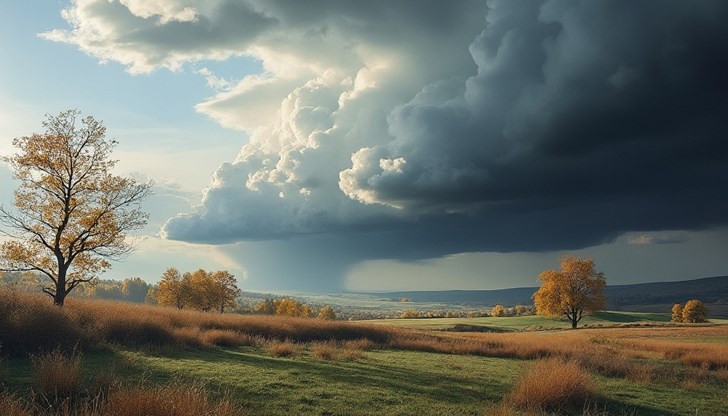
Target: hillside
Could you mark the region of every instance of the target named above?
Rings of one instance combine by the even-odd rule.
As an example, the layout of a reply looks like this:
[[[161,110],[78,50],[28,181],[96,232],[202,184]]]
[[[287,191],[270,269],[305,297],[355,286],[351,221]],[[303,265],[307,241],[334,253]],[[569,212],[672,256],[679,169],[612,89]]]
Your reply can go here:
[[[658,282],[624,285],[609,285],[606,290],[608,301],[608,308],[616,310],[628,310],[648,312],[658,312],[668,310],[675,303],[682,303],[690,299],[699,299],[708,305],[712,316],[728,316],[728,276],[717,276],[708,278],[671,282]],[[457,304],[480,304],[489,305],[502,304],[507,305],[530,304],[532,294],[539,288],[533,287],[518,288],[495,290],[460,290],[438,291],[406,291],[379,293],[369,293],[373,296],[396,299],[407,298],[414,302],[437,302]]]

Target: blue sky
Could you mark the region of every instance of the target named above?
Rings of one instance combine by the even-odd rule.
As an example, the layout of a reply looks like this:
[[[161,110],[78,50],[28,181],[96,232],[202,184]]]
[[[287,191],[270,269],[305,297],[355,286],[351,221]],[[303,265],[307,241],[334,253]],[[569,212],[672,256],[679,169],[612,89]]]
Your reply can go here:
[[[116,278],[138,276],[155,282],[166,267],[226,269],[237,275],[244,289],[313,291],[433,289],[487,289],[536,285],[535,276],[567,252],[593,257],[611,284],[694,278],[728,274],[728,188],[728,147],[720,133],[728,104],[724,93],[728,32],[722,23],[728,7],[719,1],[701,1],[690,7],[678,2],[464,1],[459,2],[355,1],[217,0],[212,1],[132,0],[39,1],[38,2],[2,2],[0,12],[6,22],[0,29],[0,155],[13,152],[11,138],[39,131],[43,116],[74,107],[105,122],[109,136],[119,140],[117,173],[155,180],[155,194],[146,204],[151,223],[136,237],[138,250],[104,276]],[[8,205],[14,185],[6,168],[0,167],[0,201]]]

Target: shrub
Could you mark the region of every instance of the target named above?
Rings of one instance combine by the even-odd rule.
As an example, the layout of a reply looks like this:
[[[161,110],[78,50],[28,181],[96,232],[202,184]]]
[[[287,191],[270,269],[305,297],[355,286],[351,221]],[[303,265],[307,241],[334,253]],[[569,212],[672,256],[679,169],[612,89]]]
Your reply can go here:
[[[491,310],[490,314],[494,317],[501,317],[505,316],[506,312],[504,306],[499,304],[494,307]]]
[[[514,391],[507,396],[506,401],[516,407],[532,411],[550,411],[561,412],[567,409],[575,409],[582,408],[592,393],[590,377],[588,373],[575,363],[561,358],[550,358],[537,361],[530,371],[525,374],[516,387]]]

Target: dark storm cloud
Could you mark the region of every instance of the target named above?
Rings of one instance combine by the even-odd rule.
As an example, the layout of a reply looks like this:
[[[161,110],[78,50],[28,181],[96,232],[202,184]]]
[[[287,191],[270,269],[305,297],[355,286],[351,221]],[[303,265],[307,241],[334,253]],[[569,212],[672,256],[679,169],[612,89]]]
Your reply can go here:
[[[574,249],[609,241],[626,232],[708,228],[728,224],[728,143],[725,132],[728,109],[728,3],[721,1],[598,0],[592,1],[360,1],[218,0],[208,2],[79,0],[65,13],[74,30],[47,32],[46,38],[72,43],[98,58],[121,62],[134,72],[183,67],[186,63],[245,54],[261,61],[266,73],[248,77],[196,108],[226,126],[247,130],[251,135],[234,162],[219,167],[198,211],[170,218],[162,231],[170,239],[215,243],[255,240],[328,238],[356,258],[425,258],[460,252]]]
[[[358,154],[359,167],[347,170],[348,194],[364,202],[389,204],[425,214],[418,225],[442,233],[446,241],[428,240],[445,252],[464,250],[533,250],[577,248],[608,241],[625,231],[711,227],[728,222],[728,142],[725,138],[728,82],[728,30],[722,22],[728,15],[728,6],[722,2],[637,2],[619,1],[578,3],[565,1],[544,3],[540,8],[533,2],[493,4],[487,27],[470,46],[479,73],[467,81],[463,96],[453,96],[448,89],[427,91],[391,113],[389,120],[393,141]],[[380,160],[404,161],[399,172],[385,175]],[[447,209],[460,214],[443,215]]]

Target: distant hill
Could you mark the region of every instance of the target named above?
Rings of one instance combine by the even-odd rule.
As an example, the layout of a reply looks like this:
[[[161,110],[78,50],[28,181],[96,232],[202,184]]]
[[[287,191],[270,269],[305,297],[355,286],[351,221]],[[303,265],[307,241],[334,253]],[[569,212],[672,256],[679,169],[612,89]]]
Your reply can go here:
[[[608,302],[608,309],[650,312],[668,312],[674,303],[683,303],[690,299],[698,299],[708,305],[711,315],[716,316],[728,316],[728,276],[713,277],[682,281],[670,282],[658,282],[624,285],[608,285],[606,291]],[[531,297],[538,287],[524,287],[518,288],[495,290],[459,290],[437,291],[406,291],[379,293],[371,293],[369,295],[395,299],[406,298],[414,302],[437,302],[463,304],[505,305],[528,304],[532,303]]]

